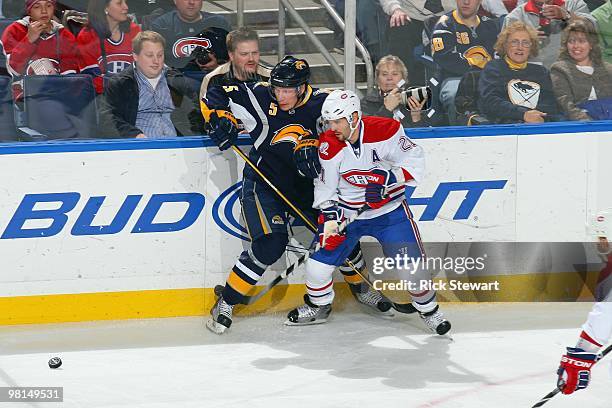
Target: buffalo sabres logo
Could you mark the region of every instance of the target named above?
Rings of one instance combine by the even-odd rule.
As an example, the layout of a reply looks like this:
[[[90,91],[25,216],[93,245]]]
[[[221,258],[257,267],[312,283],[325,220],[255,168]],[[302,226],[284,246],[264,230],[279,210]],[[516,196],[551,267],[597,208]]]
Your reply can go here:
[[[301,70],[302,70],[307,67],[304,61],[299,60],[297,61],[296,61],[294,65],[296,69]]]
[[[463,55],[470,65],[470,66],[474,66],[483,69],[488,62],[492,60],[491,56],[485,48],[481,46],[474,46],[465,51]]]
[[[301,125],[297,124],[291,124],[285,126],[277,131],[275,133],[271,140],[270,145],[274,145],[278,143],[287,142],[297,145],[299,139],[312,136],[312,133]]]
[[[508,82],[508,92],[510,100],[513,104],[530,109],[535,109],[538,104],[540,93],[540,84],[530,81],[526,81],[515,79]]]
[[[184,58],[190,56],[194,49],[200,46],[206,49],[210,49],[212,45],[209,39],[205,38],[193,37],[186,37],[180,39],[175,42],[172,48],[172,53],[175,58]]]

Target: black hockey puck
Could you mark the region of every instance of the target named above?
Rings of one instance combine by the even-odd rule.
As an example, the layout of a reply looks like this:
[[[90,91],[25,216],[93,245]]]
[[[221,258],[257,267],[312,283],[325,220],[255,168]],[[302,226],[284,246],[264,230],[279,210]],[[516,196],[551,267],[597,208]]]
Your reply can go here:
[[[58,357],[52,357],[48,362],[49,367],[53,369],[55,369],[59,368],[62,364],[62,360]]]
[[[222,285],[216,285],[214,289],[214,292],[215,296],[220,297],[223,292],[224,288],[224,286]]]

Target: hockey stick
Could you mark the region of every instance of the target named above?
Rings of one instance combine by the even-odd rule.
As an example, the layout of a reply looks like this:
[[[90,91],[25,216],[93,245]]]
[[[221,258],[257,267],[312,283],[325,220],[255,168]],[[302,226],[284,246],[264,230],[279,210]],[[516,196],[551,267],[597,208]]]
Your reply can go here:
[[[292,204],[282,192],[267,178],[238,146],[232,144],[232,149],[250,166],[271,189],[296,213],[313,233],[317,234],[318,232],[316,227],[296,206]],[[345,263],[357,274],[375,291],[385,298],[386,298],[380,291],[376,290],[370,280],[359,271],[351,261],[347,259]],[[409,314],[417,311],[411,303],[403,304],[392,303],[394,309],[401,313]]]
[[[540,400],[539,402],[535,404],[532,408],[535,408],[540,407],[547,403],[548,401],[556,395],[561,392],[561,388],[557,387]],[[601,357],[599,361],[608,354],[612,351],[612,345],[610,345],[601,353]]]
[[[265,287],[255,295],[251,296],[244,296],[241,304],[250,305],[258,300],[266,294],[275,286],[287,278],[287,276],[304,263],[310,256],[310,252],[307,250],[304,254],[297,259],[297,261],[292,264],[278,275]],[[365,211],[369,207],[365,206],[358,210],[356,214],[349,219],[343,220],[338,229],[338,234],[344,232],[348,225],[354,221],[357,217]],[[222,293],[223,285],[217,285],[215,288],[215,293],[218,297]]]

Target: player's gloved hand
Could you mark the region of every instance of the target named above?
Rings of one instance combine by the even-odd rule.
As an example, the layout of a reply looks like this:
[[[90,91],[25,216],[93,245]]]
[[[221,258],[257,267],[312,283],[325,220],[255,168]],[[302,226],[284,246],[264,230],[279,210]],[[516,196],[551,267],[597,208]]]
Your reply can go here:
[[[294,153],[293,157],[297,168],[302,175],[313,179],[318,177],[321,170],[318,153],[319,143],[318,139],[307,138],[299,140],[293,152]]]
[[[562,356],[560,366],[557,372],[558,376],[557,386],[563,394],[570,394],[577,390],[583,389],[587,387],[590,380],[590,371],[592,366],[602,356],[598,354],[587,352],[579,348],[575,348],[567,347],[567,353]]]
[[[389,198],[385,197],[387,188],[392,185],[397,183],[397,179],[393,172],[382,169],[375,169],[371,171],[370,180],[365,189],[365,200],[367,205],[373,209],[379,208],[386,204],[389,200]]]
[[[319,230],[319,242],[322,248],[326,250],[332,251],[342,244],[346,237],[345,233],[339,234],[339,225],[344,219],[344,211],[336,206],[325,209],[322,209],[318,218]]]
[[[217,113],[213,112],[210,117],[209,126],[209,132],[208,134],[213,141],[222,151],[227,149],[236,143],[238,136],[238,130],[236,126],[236,121],[231,113],[227,112],[220,118]]]

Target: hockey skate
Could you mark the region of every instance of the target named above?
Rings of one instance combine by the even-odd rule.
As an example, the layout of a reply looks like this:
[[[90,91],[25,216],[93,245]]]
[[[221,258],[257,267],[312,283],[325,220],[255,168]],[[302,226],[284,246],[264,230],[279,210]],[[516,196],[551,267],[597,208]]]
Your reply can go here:
[[[319,306],[315,305],[310,301],[309,296],[305,293],[304,298],[305,304],[289,312],[285,325],[291,326],[306,325],[311,325],[325,323],[332,309],[331,304]]]
[[[392,304],[383,297],[380,292],[376,291],[364,282],[357,284],[349,284],[349,287],[354,297],[359,303],[364,305],[375,312],[377,315],[385,317],[393,317]]]
[[[217,301],[211,310],[211,316],[206,325],[208,329],[217,334],[222,334],[230,327],[232,323],[232,318],[233,306],[226,303],[221,294],[217,300]]]
[[[440,306],[436,306],[432,311],[425,313],[419,313],[428,328],[439,335],[443,335],[449,332],[451,325],[449,321],[445,319],[443,314],[438,310]]]

